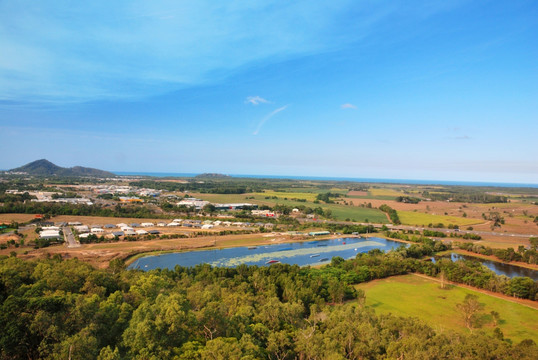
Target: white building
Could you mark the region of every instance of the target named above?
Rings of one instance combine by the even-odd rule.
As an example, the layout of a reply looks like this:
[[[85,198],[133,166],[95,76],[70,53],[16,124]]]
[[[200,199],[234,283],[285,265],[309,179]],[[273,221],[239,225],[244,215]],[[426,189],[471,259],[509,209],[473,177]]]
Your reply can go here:
[[[58,230],[44,230],[39,233],[39,237],[42,239],[60,239],[61,237],[61,236]]]
[[[205,205],[209,204],[209,201],[206,201],[194,198],[186,198],[177,203],[178,207],[179,206],[183,205],[189,207],[193,207],[197,209],[198,210],[202,209]]]
[[[86,233],[90,231],[88,226],[86,225],[82,225],[78,226],[75,226],[74,229],[79,233]]]

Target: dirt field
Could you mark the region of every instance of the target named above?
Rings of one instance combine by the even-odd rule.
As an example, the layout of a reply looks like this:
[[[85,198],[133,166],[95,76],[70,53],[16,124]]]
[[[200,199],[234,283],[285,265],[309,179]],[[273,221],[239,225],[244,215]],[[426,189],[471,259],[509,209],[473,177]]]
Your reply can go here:
[[[35,214],[0,214],[0,223],[4,223],[8,224],[14,221],[16,222],[20,222],[21,223],[29,221],[35,218]]]
[[[386,204],[398,211],[415,211],[432,215],[446,215],[464,218],[463,214],[466,213],[466,219],[475,219],[481,223],[472,225],[474,230],[487,231],[492,231],[492,221],[483,219],[482,213],[488,217],[490,213],[497,213],[504,218],[505,224],[498,228],[497,226],[494,231],[529,235],[538,234],[538,225],[533,222],[533,218],[538,215],[538,206],[519,202],[504,203],[496,204],[479,204],[433,201],[423,201],[417,204],[402,203],[391,200],[349,199],[348,201],[356,205],[371,203],[374,208]]]

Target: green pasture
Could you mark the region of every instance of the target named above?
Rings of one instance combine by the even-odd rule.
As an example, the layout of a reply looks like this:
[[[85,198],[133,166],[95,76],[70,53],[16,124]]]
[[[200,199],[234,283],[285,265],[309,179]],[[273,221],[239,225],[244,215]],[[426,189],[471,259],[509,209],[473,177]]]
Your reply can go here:
[[[384,196],[393,197],[404,196],[405,194],[401,191],[396,190],[388,188],[370,188],[369,191],[370,195],[374,196],[375,197]]]
[[[481,219],[467,218],[454,216],[440,215],[425,214],[425,213],[410,211],[397,211],[400,220],[402,224],[409,225],[414,225],[421,226],[423,225],[442,223],[446,226],[450,224],[461,226],[465,226],[477,224],[485,222]]]
[[[441,289],[438,282],[413,275],[404,275],[357,285],[356,287],[365,291],[366,297],[366,306],[374,308],[377,313],[392,313],[393,315],[415,317],[424,321],[437,331],[441,332],[448,329],[460,332],[468,332],[458,311],[456,305],[462,302],[467,294],[471,293],[477,295],[484,306],[480,320],[483,326],[473,331],[484,331],[492,336],[494,328],[490,311],[496,311],[501,315],[498,325],[505,337],[516,343],[526,339],[532,339],[538,343],[538,310],[513,302],[452,285],[449,289]]]
[[[364,208],[355,206],[336,204],[328,204],[322,203],[316,204],[311,201],[302,202],[290,200],[292,198],[300,198],[293,195],[300,194],[304,196],[309,195],[315,197],[316,194],[294,193],[290,193],[284,192],[280,193],[274,192],[264,192],[266,193],[234,194],[191,194],[194,196],[208,201],[221,203],[244,202],[248,202],[260,205],[265,205],[272,206],[279,204],[296,207],[302,205],[312,208],[320,207],[324,209],[330,209],[334,217],[338,220],[352,219],[359,222],[366,222],[366,220],[373,223],[389,223],[384,213],[377,209]],[[266,199],[267,196],[271,197],[274,193],[281,194],[286,194],[287,201],[283,198],[273,199]]]
[[[364,208],[356,206],[351,206],[335,204],[326,204],[321,205],[313,204],[314,205],[320,206],[325,209],[330,209],[334,217],[338,220],[343,220],[348,219],[354,220],[360,222],[365,222],[367,221],[373,223],[389,223],[388,219],[384,213],[377,209]]]
[[[285,198],[290,199],[294,198],[298,199],[302,199],[313,202],[315,200],[316,200],[317,193],[297,192],[280,192],[269,190],[267,190],[262,193],[254,193],[255,196],[262,196],[263,198],[268,197],[276,197],[280,199],[284,199]]]

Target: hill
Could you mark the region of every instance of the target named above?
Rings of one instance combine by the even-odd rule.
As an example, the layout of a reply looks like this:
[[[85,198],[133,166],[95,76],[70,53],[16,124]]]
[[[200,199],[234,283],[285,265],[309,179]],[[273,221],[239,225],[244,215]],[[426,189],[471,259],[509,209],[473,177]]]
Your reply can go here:
[[[213,179],[217,179],[230,178],[231,176],[223,174],[215,173],[205,173],[197,175],[196,174],[195,178],[200,178]]]
[[[20,167],[9,170],[11,172],[24,172],[30,175],[39,176],[77,176],[100,177],[115,177],[116,175],[110,172],[97,169],[78,166],[68,168],[60,167],[45,159],[41,159],[32,162]]]

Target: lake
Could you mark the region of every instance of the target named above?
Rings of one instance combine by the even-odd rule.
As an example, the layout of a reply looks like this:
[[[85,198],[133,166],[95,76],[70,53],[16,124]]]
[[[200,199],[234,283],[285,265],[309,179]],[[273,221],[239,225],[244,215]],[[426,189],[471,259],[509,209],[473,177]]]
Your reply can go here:
[[[345,259],[354,258],[357,253],[363,253],[373,249],[387,251],[405,244],[381,238],[369,237],[371,238],[346,238],[290,243],[282,243],[252,247],[241,247],[207,250],[201,250],[148,256],[138,259],[130,265],[129,269],[149,270],[159,268],[165,268],[172,269],[177,265],[185,267],[192,267],[196,265],[206,263],[212,266],[221,267],[235,267],[241,264],[264,266],[272,262],[278,262],[302,266],[326,264],[330,263],[332,257],[339,256]]]
[[[451,253],[449,258],[453,261],[464,260],[469,260],[478,261],[498,275],[504,275],[510,278],[517,277],[528,277],[534,280],[534,281],[538,281],[538,270],[529,269],[514,265],[488,260],[483,259],[476,257],[466,255],[462,255],[455,253]],[[431,259],[434,261],[436,259]]]

